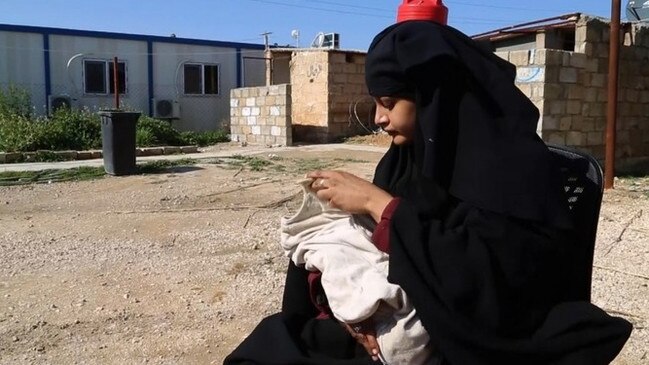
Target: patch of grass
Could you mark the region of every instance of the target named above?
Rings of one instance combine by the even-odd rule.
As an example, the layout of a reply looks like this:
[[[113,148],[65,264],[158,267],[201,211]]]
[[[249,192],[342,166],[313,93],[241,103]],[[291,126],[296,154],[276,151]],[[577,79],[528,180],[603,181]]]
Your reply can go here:
[[[171,160],[157,160],[144,163],[137,166],[137,170],[139,174],[153,174],[165,172],[169,169],[175,167],[184,166],[188,166],[196,164],[197,160],[193,159],[185,158],[187,159]]]
[[[225,162],[236,167],[246,167],[253,171],[263,171],[267,167],[274,165],[274,163],[261,157],[253,156],[234,155],[229,158],[231,160]]]
[[[106,174],[103,166],[99,167],[92,167],[82,166],[82,167],[67,169],[52,169],[37,171],[16,171],[0,172],[0,186],[6,186],[36,184],[46,184],[59,182],[78,181],[97,179],[103,178]],[[157,160],[137,165],[137,174],[154,174],[167,172],[170,168],[193,165],[198,162],[193,159],[182,159],[178,160]]]
[[[332,162],[319,159],[297,159],[293,161],[295,162],[294,171],[301,173],[305,173],[310,171],[317,170],[329,169],[333,166]]]
[[[350,163],[367,163],[370,161],[357,159],[351,158],[335,158],[334,160],[335,162]]]
[[[53,169],[38,171],[18,171],[0,172],[0,186],[6,186],[49,183],[69,181],[81,181],[102,178],[106,175],[103,167],[83,167],[69,169]]]

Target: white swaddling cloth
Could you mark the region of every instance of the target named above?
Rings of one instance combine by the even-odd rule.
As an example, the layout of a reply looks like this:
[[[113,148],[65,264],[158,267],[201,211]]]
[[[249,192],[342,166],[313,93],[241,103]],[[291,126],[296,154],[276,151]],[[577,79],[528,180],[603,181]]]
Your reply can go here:
[[[387,279],[388,271],[389,255],[377,249],[371,241],[371,230],[363,226],[359,220],[350,214],[340,210],[331,208],[319,200],[315,194],[309,187],[311,179],[300,182],[304,191],[303,202],[297,213],[281,219],[281,245],[288,257],[297,265],[303,265],[308,271],[321,271],[321,284],[327,296],[329,306],[336,319],[346,323],[358,323],[370,317],[375,321],[377,338],[381,353],[381,361],[385,364],[397,364],[430,365],[439,363],[429,343],[429,336],[416,315],[415,310],[402,289],[397,285],[389,283]]]

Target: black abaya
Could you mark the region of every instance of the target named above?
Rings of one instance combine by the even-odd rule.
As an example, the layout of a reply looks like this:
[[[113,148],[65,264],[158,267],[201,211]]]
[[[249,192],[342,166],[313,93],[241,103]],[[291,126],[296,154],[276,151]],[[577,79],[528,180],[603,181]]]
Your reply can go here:
[[[414,100],[417,106],[417,127],[413,145],[391,146],[377,167],[374,183],[401,200],[391,219],[389,281],[401,286],[411,299],[433,345],[448,365],[607,365],[619,352],[630,335],[631,325],[622,319],[611,317],[590,303],[566,301],[568,267],[572,265],[577,241],[556,170],[547,148],[536,133],[538,110],[514,85],[514,66],[481,49],[470,39],[452,28],[429,22],[409,21],[389,27],[375,38],[368,53],[366,68],[367,85],[371,95],[405,97]],[[314,319],[315,310],[309,300],[305,270],[290,265],[282,313],[265,319],[227,360],[227,364],[370,364],[371,360],[338,323]]]

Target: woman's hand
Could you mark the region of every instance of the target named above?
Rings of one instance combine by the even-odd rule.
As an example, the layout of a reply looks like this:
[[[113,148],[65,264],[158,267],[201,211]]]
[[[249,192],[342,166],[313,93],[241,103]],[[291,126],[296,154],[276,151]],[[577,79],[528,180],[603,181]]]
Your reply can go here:
[[[364,321],[352,324],[342,323],[342,324],[354,339],[365,348],[368,354],[372,357],[373,361],[378,361],[379,359],[380,350],[376,336],[376,332],[374,322],[370,317]]]
[[[328,201],[331,206],[348,212],[354,214],[370,214],[377,223],[380,220],[381,214],[393,197],[388,193],[368,181],[346,172],[340,171],[312,171],[305,176],[314,180],[311,186],[321,200]]]

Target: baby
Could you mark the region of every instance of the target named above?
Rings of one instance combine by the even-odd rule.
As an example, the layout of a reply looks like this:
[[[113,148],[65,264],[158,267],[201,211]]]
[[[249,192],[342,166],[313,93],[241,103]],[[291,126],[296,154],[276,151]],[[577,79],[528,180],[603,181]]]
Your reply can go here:
[[[387,281],[389,256],[375,247],[371,240],[372,231],[370,225],[361,216],[354,216],[341,210],[330,208],[326,203],[319,200],[314,192],[309,189],[312,179],[305,179],[299,183],[304,191],[303,202],[296,214],[281,218],[281,245],[287,255],[296,265],[304,266],[306,270],[322,272],[321,283],[327,297],[329,306],[335,318],[346,323],[358,323],[371,317],[376,325],[377,339],[381,352],[379,357],[384,364],[432,365],[437,363],[426,331],[419,320],[413,307],[405,293],[399,286]]]

